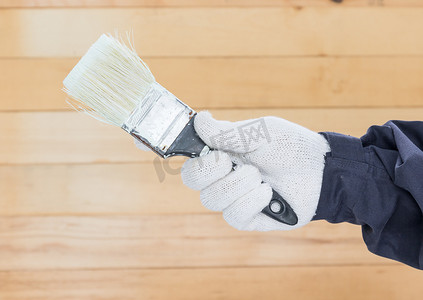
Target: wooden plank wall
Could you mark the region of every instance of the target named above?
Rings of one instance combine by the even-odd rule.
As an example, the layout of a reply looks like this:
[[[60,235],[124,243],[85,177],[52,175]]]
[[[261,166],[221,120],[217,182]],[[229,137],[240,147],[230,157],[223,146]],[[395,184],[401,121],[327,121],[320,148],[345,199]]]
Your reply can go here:
[[[178,159],[165,163],[135,149],[130,138],[116,129],[69,110],[66,105],[61,81],[100,33],[133,29],[137,49],[148,63],[160,82],[197,109],[210,109],[217,118],[236,120],[265,115],[281,116],[317,131],[335,131],[360,136],[372,124],[381,124],[390,119],[423,120],[423,0],[345,0],[340,3],[324,0],[121,0],[117,1],[81,0],[1,0],[0,5],[0,210],[0,300],[102,299],[420,299],[423,292],[423,273],[395,262],[369,254],[361,238],[360,228],[347,224],[333,225],[318,221],[293,232],[238,232],[227,225],[219,215],[201,207],[197,193],[183,186],[177,173],[182,161]]]

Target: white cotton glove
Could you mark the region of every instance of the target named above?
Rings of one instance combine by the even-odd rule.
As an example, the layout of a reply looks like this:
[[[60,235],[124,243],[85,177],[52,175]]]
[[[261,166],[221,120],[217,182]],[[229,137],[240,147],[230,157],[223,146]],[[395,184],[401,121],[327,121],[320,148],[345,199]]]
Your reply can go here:
[[[193,189],[202,191],[200,195],[202,203],[206,208],[216,211],[222,211],[224,219],[232,226],[240,230],[256,230],[260,231],[277,230],[288,230],[300,227],[310,222],[316,212],[322,183],[325,153],[330,152],[329,144],[323,136],[298,125],[277,117],[267,117],[239,122],[215,121],[208,112],[199,112],[196,117],[194,123],[195,130],[206,144],[211,148],[216,150],[204,156],[187,160],[183,166],[181,173],[184,184]],[[270,218],[260,211],[269,204],[272,196],[272,188],[286,200],[298,216],[298,223],[294,226],[283,224]],[[234,171],[232,168],[232,161],[238,164]]]

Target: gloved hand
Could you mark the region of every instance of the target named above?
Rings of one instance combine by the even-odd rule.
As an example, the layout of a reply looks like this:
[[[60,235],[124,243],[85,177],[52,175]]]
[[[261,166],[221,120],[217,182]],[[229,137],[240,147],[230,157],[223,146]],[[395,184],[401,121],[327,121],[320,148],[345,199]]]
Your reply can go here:
[[[181,173],[184,184],[193,189],[201,191],[200,197],[203,205],[207,208],[216,211],[222,211],[224,219],[232,226],[240,230],[256,230],[260,231],[277,230],[288,230],[300,227],[310,222],[316,212],[322,183],[325,153],[330,152],[329,144],[323,136],[298,125],[277,117],[267,117],[239,122],[215,121],[208,112],[199,112],[194,121],[194,128],[204,142],[211,148],[216,150],[204,156],[187,160],[182,168]],[[298,217],[297,225],[291,226],[278,222],[261,213],[262,209],[269,204],[272,196],[272,188],[286,200],[296,213]],[[237,167],[232,170],[232,162],[236,163]]]

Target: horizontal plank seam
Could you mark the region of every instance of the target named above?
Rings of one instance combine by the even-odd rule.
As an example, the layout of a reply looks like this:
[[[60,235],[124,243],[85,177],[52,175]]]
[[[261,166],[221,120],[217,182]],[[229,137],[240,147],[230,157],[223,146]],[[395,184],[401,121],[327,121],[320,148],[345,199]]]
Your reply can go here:
[[[410,54],[405,55],[397,54],[383,55],[385,54],[375,55],[325,55],[319,54],[321,55],[251,55],[229,56],[218,56],[214,55],[200,56],[186,55],[188,56],[176,56],[172,55],[166,56],[143,56],[141,55],[143,59],[228,59],[232,60],[239,59],[288,59],[296,58],[300,59],[307,58],[348,58],[346,59],[356,58],[358,59],[363,58],[423,58],[423,54]],[[3,60],[57,60],[62,59],[73,60],[78,59],[82,56],[51,56],[47,57],[43,56],[0,56],[0,61]]]
[[[102,237],[88,236],[90,237],[68,235],[64,234],[60,235],[56,234],[32,234],[30,235],[16,235],[10,236],[4,235],[0,235],[0,239],[3,238],[13,238],[13,240],[24,239],[26,240],[31,239],[47,238],[51,239],[56,238],[60,238],[64,240],[91,241],[111,241],[115,242],[122,241],[155,241],[159,240],[180,241],[188,240],[192,241],[201,240],[231,240],[235,241],[248,239],[255,238],[259,237],[255,235],[249,236],[232,236],[228,235],[204,236],[183,236],[177,237],[173,236],[143,237],[133,237],[123,238],[114,236],[110,237]],[[294,238],[290,237],[285,239],[281,237],[281,240],[288,240],[292,242],[304,241],[305,240],[313,242],[313,239],[307,239],[300,237]],[[325,240],[319,239],[319,244],[333,244],[335,240],[331,239],[327,239]],[[344,238],[342,239],[336,239],[336,242],[341,243],[346,241],[357,240],[360,238]]]
[[[96,214],[91,213],[83,214],[78,213],[78,214],[73,213],[67,214],[26,214],[4,215],[0,214],[0,218],[3,219],[9,218],[12,219],[24,218],[28,219],[33,218],[48,218],[67,217],[71,218],[73,217],[82,218],[80,217],[87,218],[94,218],[103,219],[101,218],[110,219],[114,218],[119,219],[119,218],[138,217],[155,217],[168,216],[168,215],[181,217],[182,216],[216,216],[220,214],[219,212],[210,212],[204,211],[206,212],[196,212],[194,213],[190,212],[186,213],[182,212],[174,212],[166,214],[162,214],[158,213],[150,214],[144,215],[146,214],[132,213],[134,214],[119,213],[110,215],[101,213]]]
[[[323,54],[315,55],[228,55],[220,55],[222,56],[214,55],[204,55],[200,56],[186,55],[158,56],[151,56],[149,55],[145,56],[141,55],[141,59],[253,59],[271,59],[284,58],[288,59],[297,58],[345,58],[349,59],[354,58],[417,58],[423,58],[423,53],[421,54],[382,54],[360,55],[327,55]],[[24,60],[41,59],[78,59],[82,57],[80,56],[12,56],[0,56],[0,60],[16,60],[20,59]]]
[[[0,9],[11,9],[15,10],[22,9],[102,9],[106,8],[110,9],[143,8],[212,8],[291,8],[295,9],[312,8],[331,8],[338,7],[347,8],[345,7],[354,8],[381,8],[385,7],[394,8],[411,8],[422,7],[422,4],[395,4],[391,5],[381,4],[365,4],[353,5],[338,3],[333,1],[331,2],[317,5],[315,4],[281,4],[279,5],[275,4],[263,5],[255,4],[251,5],[219,4],[198,5],[190,4],[174,5],[170,4],[162,5],[118,5],[120,4],[114,5],[80,5],[76,6],[72,5],[23,5],[19,6],[7,5],[0,5]]]
[[[348,5],[344,5],[341,3],[331,3],[328,5],[257,5],[209,5],[205,6],[191,5],[181,6],[183,5],[161,6],[118,6],[43,6],[45,7],[37,6],[28,6],[24,7],[20,6],[0,6],[0,12],[3,10],[73,10],[96,10],[100,9],[109,10],[113,10],[117,9],[122,10],[129,10],[135,8],[147,10],[158,9],[173,9],[177,10],[192,9],[198,9],[209,8],[219,10],[223,10],[227,8],[233,8],[246,10],[255,9],[285,9],[290,10],[317,9],[336,9],[340,8],[353,10],[366,8],[371,9],[385,9],[383,8],[394,9],[423,8],[423,5]]]
[[[197,8],[205,8],[203,9],[212,8],[290,8],[295,9],[310,8],[314,8],[353,7],[363,8],[380,7],[408,8],[422,7],[423,5],[394,5],[390,6],[376,5],[357,5],[355,6],[338,4],[330,5],[332,4],[326,5],[232,5],[228,4],[229,5],[161,5],[127,5],[105,6],[0,6],[0,10],[6,10],[10,9],[17,10],[26,10],[31,9],[35,10],[50,9],[87,9],[128,9],[132,8],[159,9],[164,9],[169,8],[174,9]]]
[[[216,107],[199,107],[192,105],[191,106],[198,111],[201,110],[220,110],[224,111],[235,110],[270,110],[274,109],[277,110],[284,109],[307,110],[311,109],[330,110],[362,109],[372,109],[376,110],[383,109],[408,109],[423,108],[423,103],[422,101],[422,105],[403,105],[381,106],[321,106],[265,106],[243,107],[231,107],[233,106],[223,107],[220,106]],[[69,109],[63,108],[65,109],[52,109],[34,110],[26,109],[10,110],[0,109],[0,113],[56,113],[78,113],[70,108]],[[423,101],[423,95],[421,100]]]
[[[31,163],[6,163],[4,162],[0,163],[0,167],[13,167],[30,166],[28,167],[36,166],[34,167],[43,166],[76,166],[99,165],[139,165],[154,164],[153,160],[157,157],[156,156],[151,158],[151,161],[147,161],[145,158],[143,161],[124,161],[120,162],[116,161],[104,162],[53,162]],[[176,163],[183,163],[184,158],[180,158],[176,157],[174,161]]]
[[[257,265],[247,266],[243,265],[205,266],[193,266],[187,267],[183,266],[179,267],[171,266],[173,267],[144,267],[146,268],[134,267],[98,268],[69,268],[35,269],[7,269],[1,270],[0,268],[0,273],[21,272],[42,272],[61,271],[66,272],[73,271],[71,272],[86,271],[132,271],[155,270],[196,270],[219,269],[242,269],[273,268],[271,269],[280,268],[308,268],[313,267],[317,268],[326,267],[331,267],[335,268],[342,267],[367,267],[371,266],[378,267],[378,266],[395,268],[393,267],[404,267],[398,263],[389,261],[377,263],[362,263],[350,264],[346,263],[332,264],[304,264],[282,265]]]

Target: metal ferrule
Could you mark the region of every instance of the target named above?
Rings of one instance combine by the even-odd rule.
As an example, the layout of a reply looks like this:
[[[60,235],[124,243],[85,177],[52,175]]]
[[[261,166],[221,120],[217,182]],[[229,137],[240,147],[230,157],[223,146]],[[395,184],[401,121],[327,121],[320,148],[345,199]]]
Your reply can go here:
[[[158,83],[153,83],[143,99],[139,103],[122,126],[123,129],[145,144],[163,158],[166,152],[195,113],[195,111],[181,101]]]

